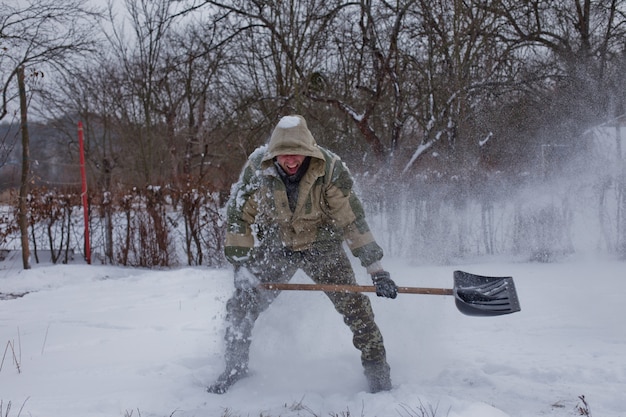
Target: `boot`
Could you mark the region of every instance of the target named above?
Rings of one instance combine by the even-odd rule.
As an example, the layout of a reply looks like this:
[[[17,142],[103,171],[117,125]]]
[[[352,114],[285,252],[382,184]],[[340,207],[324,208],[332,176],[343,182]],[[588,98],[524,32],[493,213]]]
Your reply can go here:
[[[244,326],[240,325],[234,326],[231,324],[227,327],[225,335],[226,346],[225,359],[225,370],[217,379],[214,383],[207,388],[208,393],[224,394],[234,383],[248,375],[248,368],[249,352],[251,341],[249,336],[251,332],[252,326],[249,322],[244,322]],[[230,299],[228,305],[234,305],[234,299]]]
[[[236,382],[241,379],[247,376],[248,372],[247,366],[243,365],[240,366],[230,367],[225,370],[217,379],[214,383],[207,388],[207,392],[217,394],[222,394],[226,393],[231,386]]]
[[[390,368],[385,359],[381,361],[370,361],[372,362],[363,361],[364,373],[368,381],[370,393],[376,393],[382,391],[388,391],[392,389],[390,374]]]

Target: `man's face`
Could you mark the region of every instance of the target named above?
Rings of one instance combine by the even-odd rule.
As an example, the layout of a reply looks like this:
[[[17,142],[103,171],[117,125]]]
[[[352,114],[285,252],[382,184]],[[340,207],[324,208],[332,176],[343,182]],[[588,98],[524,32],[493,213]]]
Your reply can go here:
[[[289,175],[294,175],[298,170],[302,164],[305,158],[305,155],[280,155],[276,157],[277,161],[284,171]]]

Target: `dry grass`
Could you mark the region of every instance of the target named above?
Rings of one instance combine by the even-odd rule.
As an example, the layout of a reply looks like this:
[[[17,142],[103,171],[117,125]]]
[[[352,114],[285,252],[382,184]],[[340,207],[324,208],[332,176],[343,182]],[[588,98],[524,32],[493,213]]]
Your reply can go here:
[[[12,407],[12,402],[8,401],[5,406],[4,400],[0,400],[0,417],[14,417],[9,414],[11,413],[10,412]],[[19,417],[21,414],[27,401],[28,401],[29,397],[27,397],[22,404],[16,416],[15,417]]]

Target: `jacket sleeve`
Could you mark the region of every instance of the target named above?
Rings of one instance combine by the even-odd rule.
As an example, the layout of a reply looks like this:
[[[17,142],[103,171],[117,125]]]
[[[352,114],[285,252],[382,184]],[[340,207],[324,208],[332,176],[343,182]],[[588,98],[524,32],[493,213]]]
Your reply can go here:
[[[362,204],[353,189],[353,179],[349,171],[341,160],[337,160],[330,172],[331,177],[330,182],[325,191],[325,195],[329,210],[329,214],[336,226],[343,228],[345,240],[353,255],[359,259],[362,265],[366,268],[382,259],[383,251],[376,241],[368,226]]]
[[[238,181],[232,187],[230,197],[226,207],[226,217],[227,223],[226,227],[224,252],[228,261],[234,265],[239,265],[243,264],[248,260],[251,250],[254,246],[254,237],[252,231],[252,224],[254,224],[257,213],[257,205],[254,198],[254,194],[257,190],[255,178],[255,169],[249,160],[244,168]]]

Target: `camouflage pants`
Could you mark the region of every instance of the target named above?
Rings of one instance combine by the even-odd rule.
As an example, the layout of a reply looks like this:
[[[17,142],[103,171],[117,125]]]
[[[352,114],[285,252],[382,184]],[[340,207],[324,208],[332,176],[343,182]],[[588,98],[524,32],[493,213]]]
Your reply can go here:
[[[337,243],[323,248],[294,252],[283,248],[272,250],[259,251],[247,268],[258,281],[265,282],[288,282],[297,270],[301,269],[317,283],[356,284],[355,276],[349,260],[342,246]],[[227,301],[226,369],[247,369],[252,330],[256,320],[278,295],[280,291],[259,290],[252,285],[246,285],[247,279],[235,276],[236,286],[234,295]],[[374,316],[369,298],[361,293],[346,293],[328,292],[327,295],[353,334],[353,344],[361,353],[361,360],[364,365],[374,363],[386,363],[386,354],[381,333],[374,320]]]

